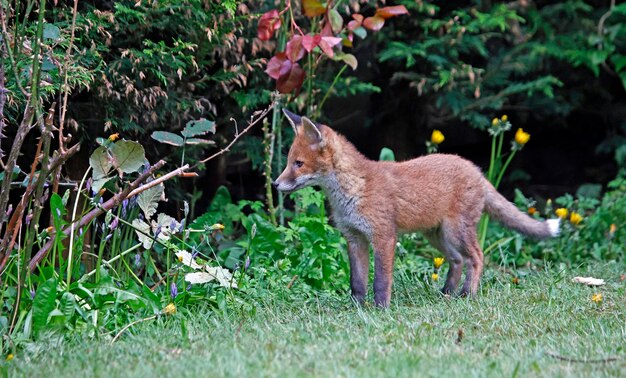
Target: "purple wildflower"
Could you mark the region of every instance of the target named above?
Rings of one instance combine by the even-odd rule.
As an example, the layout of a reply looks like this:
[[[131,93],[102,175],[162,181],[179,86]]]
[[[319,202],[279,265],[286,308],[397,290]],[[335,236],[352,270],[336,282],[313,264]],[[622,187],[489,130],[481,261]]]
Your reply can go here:
[[[34,290],[31,289],[30,292],[31,299],[34,299],[35,295],[36,294]]]
[[[174,233],[175,231],[176,233],[176,223],[178,223],[174,220],[172,220],[169,227],[170,231]]]
[[[185,225],[185,219],[183,219],[180,224],[180,226],[177,232],[180,233],[184,231]]]
[[[128,199],[124,199],[122,202],[122,209],[121,214],[123,218],[126,218],[127,213],[127,209],[129,202],[129,200]]]
[[[115,230],[117,227],[119,222],[119,218],[118,217],[114,217],[109,226],[109,227],[111,230]]]
[[[13,205],[11,204],[10,204],[7,210],[6,215],[8,218],[11,214],[13,209]]]
[[[26,216],[25,221],[27,225],[30,225],[31,221],[33,217],[33,213],[31,212]]]
[[[158,237],[161,232],[162,226],[159,224],[156,229],[154,235],[155,238]]]
[[[86,182],[85,186],[87,191],[87,192],[91,191],[93,183],[93,179],[90,177]],[[94,192],[93,194],[95,194]]]
[[[135,266],[138,267],[140,266],[141,258],[141,256],[138,252],[136,255],[135,253],[134,262]]]
[[[250,258],[251,257],[247,256],[245,262],[244,269],[247,270],[248,270],[248,269],[250,265]]]
[[[172,283],[170,292],[172,299],[176,298],[176,297],[178,293],[177,287],[175,283]]]
[[[113,235],[114,234],[109,233],[111,234],[108,234],[105,238],[105,242],[108,242],[111,238]]]

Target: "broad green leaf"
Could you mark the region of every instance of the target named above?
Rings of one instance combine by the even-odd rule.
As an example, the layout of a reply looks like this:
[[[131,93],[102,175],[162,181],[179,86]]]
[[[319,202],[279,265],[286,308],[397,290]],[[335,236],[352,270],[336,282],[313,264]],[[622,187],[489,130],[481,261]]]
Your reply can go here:
[[[151,135],[151,137],[159,142],[179,147],[184,145],[184,141],[182,137],[176,134],[170,132],[164,131],[154,131]]]
[[[50,205],[55,231],[54,239],[56,244],[59,251],[63,250],[63,246],[62,241],[64,238],[63,227],[66,223],[63,218],[66,214],[66,210],[63,201],[62,197],[56,193],[52,193],[50,200]]]
[[[337,56],[340,58],[340,59],[354,70],[356,70],[357,66],[358,66],[358,62],[355,56],[351,54],[341,54]]]
[[[395,161],[395,156],[394,152],[390,149],[386,147],[383,147],[381,150],[379,158],[380,161]]]
[[[337,10],[333,8],[328,11],[328,17],[330,22],[331,28],[334,33],[339,33],[341,30],[343,26],[343,19]]]
[[[186,144],[190,145],[207,144],[211,144],[211,145],[215,144],[215,142],[211,140],[209,140],[198,138],[189,138],[186,140]]]
[[[146,160],[143,145],[133,141],[120,140],[110,147],[110,151],[113,161],[113,165],[116,169],[125,173],[130,173],[138,171],[142,166]]]
[[[33,311],[33,333],[36,337],[39,332],[46,328],[49,314],[54,310],[57,290],[57,282],[56,278],[51,278],[38,286],[32,305]]]
[[[366,38],[367,36],[367,30],[363,27],[359,27],[355,29],[354,28],[353,32],[356,36],[362,39]]]
[[[188,122],[184,128],[181,133],[184,137],[188,138],[200,135],[203,135],[209,132],[215,135],[215,122],[203,118],[201,119]]]
[[[112,165],[111,158],[106,148],[102,146],[100,146],[93,152],[89,159],[89,163],[93,171],[92,178],[93,176],[94,181],[101,179],[107,176],[112,169]]]
[[[60,39],[60,28],[53,24],[46,23],[43,28],[43,38],[46,39],[54,40],[56,41]]]
[[[149,220],[156,212],[159,200],[164,199],[164,186],[161,182],[161,184],[146,190],[139,194],[137,199],[137,203],[142,210],[145,216],[145,218]]]
[[[138,239],[143,245],[144,249],[150,249],[154,242],[153,238],[151,236],[151,226],[142,220],[136,219],[132,221],[132,225],[135,229]]]

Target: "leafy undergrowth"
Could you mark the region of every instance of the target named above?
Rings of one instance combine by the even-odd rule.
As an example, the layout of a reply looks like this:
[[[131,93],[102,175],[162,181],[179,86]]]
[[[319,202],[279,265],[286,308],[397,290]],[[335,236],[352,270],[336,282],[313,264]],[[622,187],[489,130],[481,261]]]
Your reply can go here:
[[[444,298],[431,286],[419,278],[400,273],[396,274],[395,291],[390,310],[380,310],[367,305],[359,309],[344,297],[299,289],[297,283],[290,288],[258,288],[246,298],[247,304],[229,306],[220,312],[207,306],[180,309],[175,315],[136,325],[111,346],[111,334],[89,339],[85,336],[45,337],[30,345],[1,367],[10,376],[38,376],[44,371],[53,376],[268,376],[463,376],[618,376],[626,370],[626,285],[623,265],[618,262],[571,269],[553,267],[540,272],[532,271],[518,272],[519,281],[512,280],[511,275],[492,266],[486,269],[481,294],[477,299]],[[592,288],[570,281],[576,275],[602,277],[608,282],[605,286]]]

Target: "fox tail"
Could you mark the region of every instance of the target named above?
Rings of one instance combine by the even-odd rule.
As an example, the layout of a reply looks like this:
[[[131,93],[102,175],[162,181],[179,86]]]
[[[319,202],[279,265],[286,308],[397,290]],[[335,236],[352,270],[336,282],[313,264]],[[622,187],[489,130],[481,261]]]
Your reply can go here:
[[[559,218],[542,221],[536,220],[525,214],[505,198],[494,188],[492,184],[485,180],[486,191],[485,202],[485,210],[488,214],[508,227],[528,236],[538,239],[543,239],[559,235],[560,222]]]

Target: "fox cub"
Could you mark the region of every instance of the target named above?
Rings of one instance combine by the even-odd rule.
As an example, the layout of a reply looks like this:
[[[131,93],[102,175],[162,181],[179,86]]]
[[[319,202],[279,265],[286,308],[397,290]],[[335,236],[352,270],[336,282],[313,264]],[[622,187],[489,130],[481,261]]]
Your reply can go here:
[[[324,190],[331,205],[334,222],[347,240],[351,275],[351,294],[356,301],[362,302],[367,292],[369,267],[369,244],[373,246],[375,266],[374,283],[374,301],[377,306],[388,307],[390,303],[393,265],[397,234],[403,232],[421,231],[433,246],[442,252],[449,263],[449,271],[442,291],[446,294],[455,292],[461,277],[464,262],[467,269],[465,280],[459,294],[474,296],[477,292],[483,267],[483,254],[477,239],[477,224],[484,211],[509,227],[533,238],[548,238],[559,233],[559,219],[552,219],[542,222],[528,217],[497,192],[473,163],[454,155],[434,154],[402,162],[373,161],[366,158],[345,138],[327,126],[314,123],[308,118],[299,116],[285,110],[285,114],[294,129],[296,135],[289,152],[287,166],[273,184],[280,191],[288,193],[308,186],[317,185]]]

